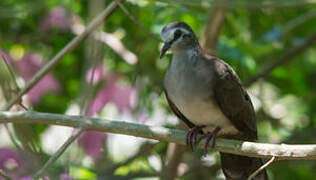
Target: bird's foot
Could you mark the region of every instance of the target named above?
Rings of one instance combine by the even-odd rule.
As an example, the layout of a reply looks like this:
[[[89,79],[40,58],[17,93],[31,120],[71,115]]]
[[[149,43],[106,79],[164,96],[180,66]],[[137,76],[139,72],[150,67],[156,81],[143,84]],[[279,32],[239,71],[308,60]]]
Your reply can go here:
[[[192,128],[187,132],[186,137],[186,144],[190,146],[193,152],[193,143],[195,146],[197,139],[197,134],[199,134],[204,127],[207,127],[204,125],[200,125],[202,126],[196,126]]]
[[[204,157],[207,153],[207,148],[209,143],[211,142],[211,147],[213,148],[215,147],[216,137],[217,133],[219,132],[221,128],[220,127],[216,127],[213,131],[206,134],[204,134],[198,138],[195,142],[195,145],[199,143],[202,139],[206,138],[205,144],[204,147]]]

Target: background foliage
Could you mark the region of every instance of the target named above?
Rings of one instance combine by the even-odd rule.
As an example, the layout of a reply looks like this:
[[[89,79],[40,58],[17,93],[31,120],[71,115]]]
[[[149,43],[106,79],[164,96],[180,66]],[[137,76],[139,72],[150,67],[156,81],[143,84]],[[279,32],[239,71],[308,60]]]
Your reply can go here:
[[[159,39],[159,33],[163,26],[172,21],[183,21],[189,24],[201,39],[205,38],[204,32],[215,10],[219,8],[227,8],[225,19],[218,38],[215,54],[233,66],[244,83],[261,70],[283,57],[290,50],[300,45],[316,31],[316,9],[313,1],[238,1],[181,1],[170,1],[130,0],[123,4],[129,12],[148,32],[144,32],[121,9],[117,9],[98,32],[98,36],[91,36],[70,54],[66,56],[58,66],[32,89],[23,99],[22,103],[28,110],[66,114],[78,114],[157,125],[176,127],[177,121],[169,109],[162,91],[162,80],[171,55],[159,61],[159,50],[162,44]],[[25,0],[1,0],[0,5],[0,48],[2,57],[0,64],[0,106],[2,110],[6,103],[43,65],[63,48],[72,38],[76,36],[98,11],[111,2],[103,0],[82,0],[78,1],[64,0],[29,1]],[[257,80],[248,88],[257,113],[260,142],[279,143],[315,143],[316,109],[315,83],[316,73],[316,46],[312,45],[293,57],[290,62],[275,69],[264,79]],[[165,168],[169,158],[168,152],[172,151],[171,145],[163,142],[152,142],[143,139],[89,131],[83,133],[45,174],[52,179],[125,179],[156,178],[167,172]],[[47,161],[74,130],[67,128],[35,124],[31,126],[9,126],[19,145],[14,145],[8,136],[4,127],[0,125],[0,169],[15,179],[27,179]],[[177,165],[177,176],[181,179],[223,179],[217,152],[209,152],[208,156],[202,158],[199,150],[193,153],[186,148]],[[316,176],[315,161],[284,161],[275,163],[267,169],[271,179],[312,179]],[[10,74],[4,58],[15,75]],[[21,109],[20,105],[11,110]]]

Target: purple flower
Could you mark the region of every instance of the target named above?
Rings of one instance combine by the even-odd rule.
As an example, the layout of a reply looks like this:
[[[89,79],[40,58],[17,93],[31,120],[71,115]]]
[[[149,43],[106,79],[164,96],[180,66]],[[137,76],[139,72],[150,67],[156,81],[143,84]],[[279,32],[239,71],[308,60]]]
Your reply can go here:
[[[19,180],[32,180],[33,179],[32,176],[23,176],[25,177],[20,177]],[[48,176],[44,176],[44,180],[50,180],[50,178]],[[16,177],[15,179],[17,179]]]
[[[0,148],[0,168],[5,170],[9,170],[11,171],[22,167],[22,164],[21,159],[18,154],[14,151],[8,148]]]
[[[8,55],[8,54],[1,50],[0,49],[0,54],[4,59],[7,63],[10,63],[10,59]]]
[[[92,103],[91,107],[88,113],[89,117],[95,114],[96,113],[100,112],[105,105],[110,102],[114,103],[118,108],[120,112],[122,112],[127,111],[131,109],[135,106],[137,98],[137,90],[129,85],[123,85],[119,82],[121,75],[117,73],[105,72],[104,73],[103,66],[101,63],[94,71],[93,85],[94,84],[95,84],[102,80],[105,82],[102,88],[100,89]],[[90,81],[92,74],[93,70],[91,68],[88,72],[86,77],[87,81]]]
[[[92,78],[92,84],[94,85],[98,83],[99,81],[100,83],[100,80],[104,79],[104,76],[105,72],[104,74],[103,64],[98,65],[95,69],[92,68],[88,70],[86,77],[86,80],[89,84]]]
[[[104,153],[104,142],[106,137],[106,133],[94,131],[86,131],[78,138],[78,142],[79,144],[83,149],[86,154],[90,156],[94,159],[97,159],[101,157]]]
[[[95,99],[92,104],[91,108],[88,114],[92,115],[95,113],[100,112],[105,105],[109,102],[113,102],[118,108],[121,113],[130,109],[134,106],[136,99],[137,94],[135,89],[129,86],[124,86],[120,85],[117,81],[114,82],[109,84],[105,84],[105,85],[98,93]]]
[[[91,107],[88,112],[88,115],[91,116],[98,112],[100,112],[105,105],[109,102],[113,102],[118,108],[121,112],[130,110],[134,106],[136,99],[137,94],[136,89],[128,85],[123,85],[119,83],[120,78],[121,76],[117,73],[105,72],[103,68],[103,64],[99,64],[95,70],[92,69],[88,70],[86,78],[87,82],[90,82],[93,74],[93,80],[92,82],[94,85],[104,80],[104,86],[100,89],[92,103]],[[97,159],[105,153],[103,153],[104,147],[104,142],[106,137],[106,133],[104,133],[93,131],[87,131],[80,136],[78,140],[80,146],[84,149],[85,153],[95,159]]]
[[[18,180],[32,180],[32,177],[30,176],[24,176],[26,177],[22,177]]]
[[[72,179],[68,173],[63,173],[59,175],[59,179],[64,180],[72,180]]]
[[[5,56],[10,63],[12,63],[15,70],[26,82],[30,80],[42,67],[43,65],[42,60],[42,56],[38,54],[32,54],[24,56],[21,60],[19,60],[15,61],[10,58],[11,57]],[[60,86],[59,82],[55,79],[51,73],[45,76],[28,92],[28,96],[31,102],[31,103],[35,104],[39,102],[41,97],[47,92],[57,92],[60,90]]]
[[[51,10],[44,19],[41,24],[40,27],[43,31],[47,31],[49,29],[53,27],[57,27],[62,29],[65,30],[69,28],[70,26],[70,20],[67,12],[65,8],[60,6]]]

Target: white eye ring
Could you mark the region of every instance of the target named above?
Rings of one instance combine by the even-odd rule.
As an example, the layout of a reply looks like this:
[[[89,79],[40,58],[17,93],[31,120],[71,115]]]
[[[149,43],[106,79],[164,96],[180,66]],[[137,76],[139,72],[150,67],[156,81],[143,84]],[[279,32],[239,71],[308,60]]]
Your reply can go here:
[[[174,36],[176,31],[179,30],[183,33],[180,34],[189,34],[191,33],[187,30],[183,28],[176,28],[172,29],[168,30],[170,31],[165,32],[164,31],[161,35],[162,40],[165,42],[172,42],[170,41],[174,40]]]

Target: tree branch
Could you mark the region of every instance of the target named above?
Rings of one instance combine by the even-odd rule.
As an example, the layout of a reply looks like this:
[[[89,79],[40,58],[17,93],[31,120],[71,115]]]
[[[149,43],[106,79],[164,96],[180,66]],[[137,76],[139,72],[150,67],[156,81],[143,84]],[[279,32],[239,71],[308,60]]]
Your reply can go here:
[[[313,10],[308,11],[305,13],[296,17],[288,22],[283,28],[283,33],[282,37],[286,37],[289,33],[290,32],[296,28],[299,27],[301,27],[303,24],[312,19],[316,16],[316,11],[315,9],[311,9]]]
[[[251,180],[256,176],[263,170],[267,167],[272,163],[273,163],[276,158],[275,157],[274,155],[273,157],[259,168],[253,173],[249,176],[247,180]]]
[[[278,67],[283,65],[293,60],[293,58],[304,50],[312,45],[316,39],[316,33],[314,33],[306,40],[300,45],[293,49],[292,49],[285,54],[282,58],[268,66],[257,74],[251,77],[245,82],[245,86],[247,87],[249,86],[256,81],[261,78],[264,78],[269,75],[272,71]]]
[[[17,95],[17,96],[11,99],[5,107],[4,110],[9,110],[13,105],[19,101],[21,97],[25,94],[39,81],[58,64],[61,59],[65,56],[71,52],[92,32],[100,25],[104,22],[104,21],[115,9],[118,5],[116,1],[121,2],[125,0],[115,0],[104,10],[95,18],[92,21],[87,27],[84,32],[77,36],[71,41],[55,56],[42,68],[35,74],[25,86]]]
[[[103,131],[106,132],[140,137],[162,141],[167,141],[185,145],[185,131],[154,126],[144,125],[133,123],[118,121],[114,121],[98,118],[92,118],[81,116],[70,116],[58,114],[31,112],[0,112],[0,123],[34,123],[75,127],[80,127],[89,130]],[[316,144],[306,145],[272,144],[249,142],[245,142],[234,140],[222,139],[218,138],[214,149],[222,152],[246,156],[264,158],[271,158],[274,156],[279,160],[289,159],[290,160],[316,160]],[[197,146],[203,148],[204,141]]]
[[[207,24],[207,26],[204,32],[204,37],[202,40],[202,46],[205,51],[210,54],[215,54],[217,41],[220,33],[221,28],[223,25],[225,21],[225,18],[227,10],[226,8],[213,8],[211,15],[211,17]],[[218,1],[214,1],[217,2],[218,4]]]
[[[178,167],[179,165],[182,161],[183,155],[185,151],[185,146],[173,143],[169,143],[167,153],[167,162],[163,169],[161,174],[160,175],[161,180],[175,180],[178,175]]]
[[[62,147],[58,149],[58,150],[45,164],[41,169],[37,171],[33,177],[33,179],[39,179],[39,178],[46,170],[49,167],[63,154],[66,150],[77,138],[84,130],[85,129],[81,128],[76,132],[69,138],[67,140],[62,146]]]
[[[147,30],[143,25],[142,27],[142,24],[129,12],[122,3],[118,2],[118,4],[122,10],[127,16],[130,20],[134,22],[139,28],[140,29],[149,37],[159,42],[161,42],[161,39]]]
[[[247,8],[272,8],[291,7],[295,7],[316,4],[316,0],[303,0],[305,1],[299,0],[284,1],[263,0],[258,1],[250,0],[241,0],[237,1],[225,0],[220,0],[219,3],[214,3],[214,0],[212,1],[194,0],[196,1],[180,0],[155,0],[158,2],[167,3],[165,4],[176,6],[176,5],[187,6],[191,8],[198,8],[207,9],[211,6],[222,7],[234,9]]]

